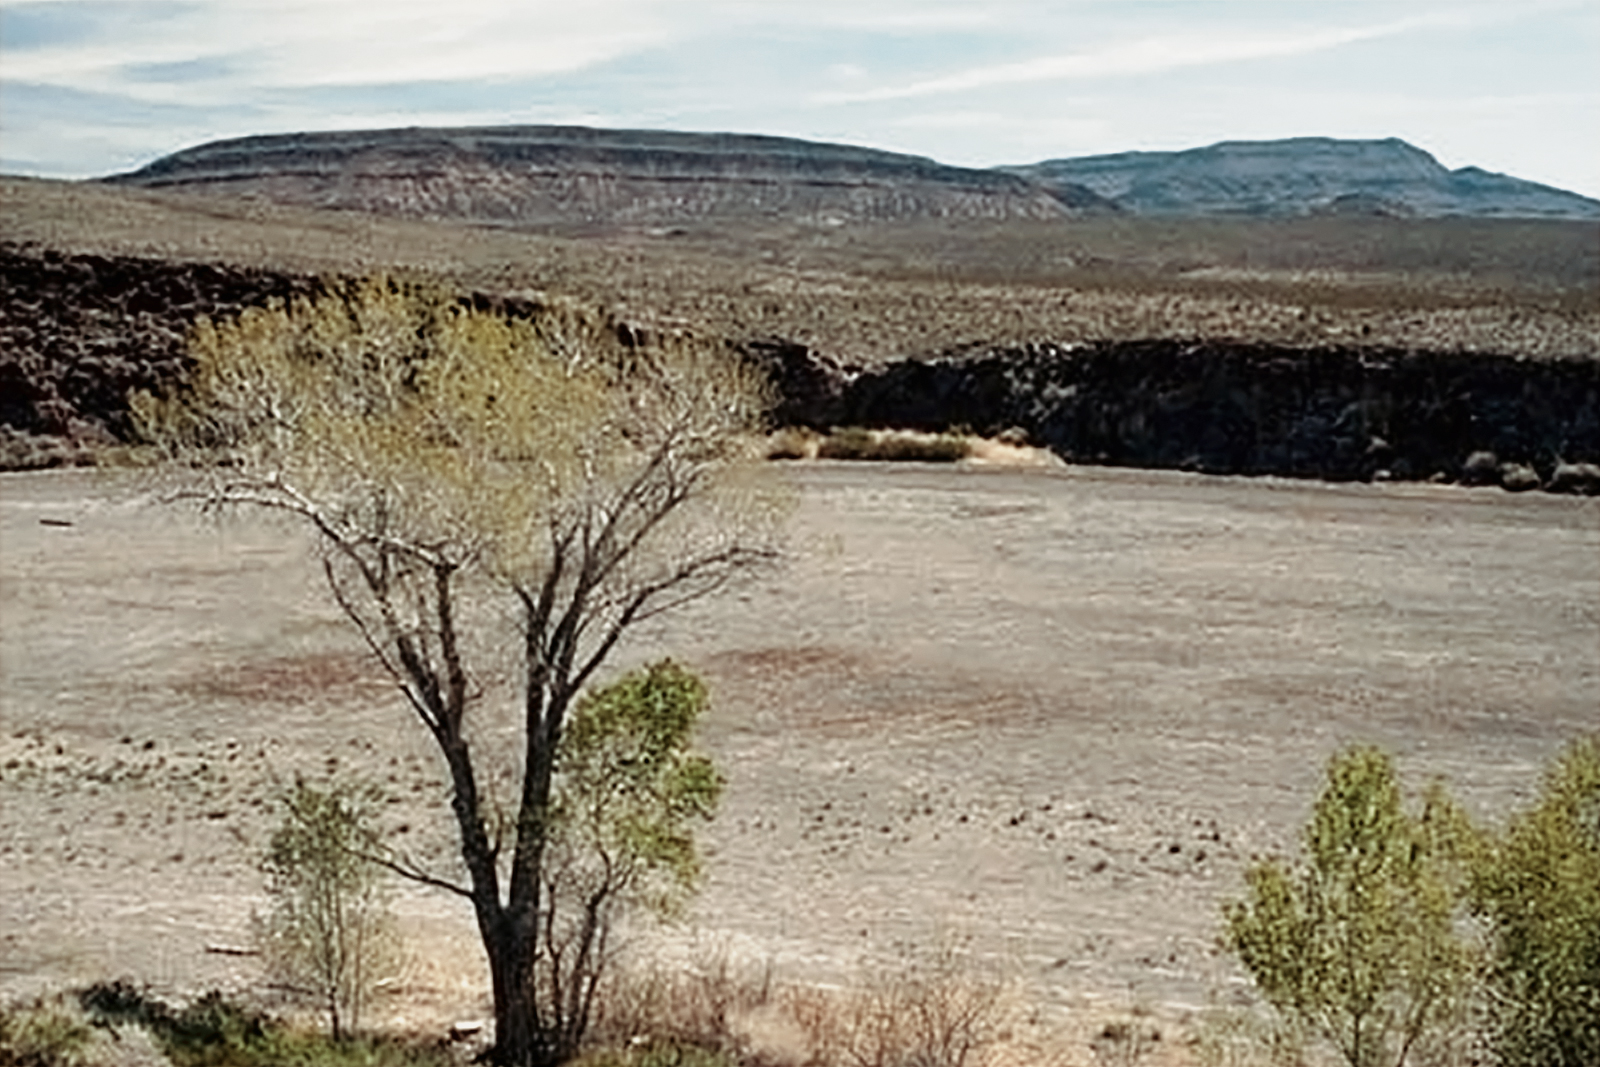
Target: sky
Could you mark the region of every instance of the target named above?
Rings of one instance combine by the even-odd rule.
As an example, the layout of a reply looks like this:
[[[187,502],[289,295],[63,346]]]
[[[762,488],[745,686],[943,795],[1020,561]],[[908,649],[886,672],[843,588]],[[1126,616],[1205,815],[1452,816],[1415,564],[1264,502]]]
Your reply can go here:
[[[0,0],[0,172],[85,178],[130,170],[172,151],[211,140],[265,133],[409,126],[553,124],[775,134],[909,152],[957,165],[989,166],[1131,150],[1178,150],[1222,141],[1307,136],[1403,138],[1453,168],[1471,164],[1600,198],[1600,0],[653,0],[43,0]]]

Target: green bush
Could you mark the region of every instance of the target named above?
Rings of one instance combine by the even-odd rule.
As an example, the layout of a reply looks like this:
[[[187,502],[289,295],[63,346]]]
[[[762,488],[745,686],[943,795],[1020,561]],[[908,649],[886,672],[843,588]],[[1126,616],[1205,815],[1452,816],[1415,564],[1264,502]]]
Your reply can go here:
[[[327,1012],[332,1036],[337,1039],[359,1027],[362,1010],[378,980],[393,971],[398,958],[396,937],[379,876],[383,873],[371,858],[382,850],[373,822],[383,794],[371,785],[341,783],[323,791],[299,780],[282,798],[284,814],[262,861],[272,905],[268,915],[257,919],[256,935],[271,973],[282,987],[307,998]]]
[[[1494,1041],[1502,1061],[1510,1067],[1592,1067],[1600,1062],[1600,734],[1575,741],[1547,772],[1540,800],[1533,809],[1514,818],[1503,835],[1489,838],[1471,886],[1475,907],[1489,924],[1494,948],[1488,976],[1492,989]]]
[[[214,991],[179,1011],[127,982],[99,983],[78,995],[83,1007],[98,1021],[113,1024],[135,1023],[148,1029],[173,1067],[444,1067],[452,1061],[440,1046],[382,1037],[332,1039],[326,1035],[291,1027],[265,1014],[243,1006]]]
[[[1463,885],[1460,860],[1470,837],[1466,822],[1438,785],[1429,790],[1419,816],[1406,814],[1391,760],[1378,749],[1355,747],[1336,755],[1328,767],[1327,783],[1305,832],[1306,862],[1292,868],[1270,860],[1248,870],[1249,898],[1226,906],[1226,938],[1275,1008],[1334,1045],[1351,1066],[1403,1065],[1419,1042],[1442,1025],[1468,992],[1473,953],[1455,931]]]
[[[68,1067],[80,1063],[92,1040],[92,1032],[81,1013],[58,1000],[41,998],[25,1004],[0,1006],[0,1067]]]
[[[542,862],[544,951],[533,967],[540,1021],[559,1060],[580,1051],[596,1011],[596,1000],[615,958],[617,930],[629,914],[675,915],[694,892],[701,872],[694,826],[713,818],[725,781],[710,759],[692,749],[692,733],[708,702],[708,691],[696,675],[665,659],[635,671],[583,697],[573,711],[562,736],[553,801],[546,814],[548,847]]]

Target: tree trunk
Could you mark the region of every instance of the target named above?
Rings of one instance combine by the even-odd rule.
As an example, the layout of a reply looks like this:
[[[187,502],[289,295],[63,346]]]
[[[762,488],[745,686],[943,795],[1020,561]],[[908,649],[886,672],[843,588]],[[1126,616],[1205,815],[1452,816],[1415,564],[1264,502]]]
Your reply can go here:
[[[556,1063],[546,1042],[539,1022],[535,983],[534,956],[536,949],[533,923],[522,924],[501,910],[490,928],[483,928],[483,939],[490,961],[495,1017],[495,1045],[491,1052],[491,1061],[499,1067],[555,1067]]]

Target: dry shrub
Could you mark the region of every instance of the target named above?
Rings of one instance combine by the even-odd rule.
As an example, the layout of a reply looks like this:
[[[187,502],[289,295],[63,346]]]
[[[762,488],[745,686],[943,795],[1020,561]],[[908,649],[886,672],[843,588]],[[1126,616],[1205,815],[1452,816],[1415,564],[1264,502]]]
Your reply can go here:
[[[902,430],[871,430],[855,427],[834,430],[818,444],[817,458],[843,460],[944,462],[955,462],[967,457],[971,449],[966,437],[953,434],[936,434]]]
[[[1134,1017],[1113,1020],[1102,1027],[1090,1044],[1098,1062],[1108,1067],[1134,1067],[1149,1053],[1158,1048],[1162,1039],[1162,1032],[1154,1023],[1136,1013]]]
[[[1461,481],[1468,485],[1497,485],[1500,477],[1500,464],[1498,458],[1492,451],[1475,451],[1469,455],[1463,463],[1461,471]]]
[[[1502,487],[1511,492],[1523,492],[1541,488],[1541,481],[1536,471],[1530,465],[1514,463],[1506,463],[1501,465],[1499,473],[1499,480]]]
[[[789,1012],[808,1040],[808,1064],[856,1067],[960,1067],[981,1061],[1007,1038],[1015,1012],[1009,983],[993,973],[969,967],[955,950],[946,947],[925,960],[907,959],[894,966],[865,970],[857,984],[847,989],[795,988],[787,997]]]
[[[92,446],[68,438],[37,435],[5,425],[0,425],[0,470],[32,470],[91,465],[95,460],[95,452]]]
[[[1191,1042],[1197,1059],[1203,1067],[1298,1067],[1306,1062],[1306,1037],[1295,1024],[1280,1015],[1243,1007],[1218,1007],[1203,1014]]]
[[[770,460],[796,460],[817,458],[819,447],[823,438],[818,432],[802,427],[786,427],[773,433],[768,439],[765,451],[765,457]]]
[[[808,460],[821,459],[942,462],[966,461],[978,465],[1043,467],[1061,464],[1050,450],[1030,445],[1026,430],[1010,429],[993,438],[978,437],[957,431],[937,434],[903,430],[836,429],[826,436],[805,427],[788,427],[776,431],[767,438],[762,452],[767,460]]]
[[[570,1063],[569,1067],[735,1067],[736,1062],[723,1054],[693,1047],[685,1047],[670,1042],[626,1049],[600,1049],[583,1055]]]
[[[1573,463],[1561,462],[1554,468],[1548,488],[1551,492],[1593,495],[1600,494],[1600,464],[1590,463]]]
[[[671,967],[658,960],[645,965],[617,966],[607,978],[591,1031],[594,1044],[607,1047],[668,1045],[690,1047],[735,1057],[746,1054],[748,1042],[740,1023],[773,1001],[771,963],[756,965],[736,961],[725,947],[718,946],[685,966]]]

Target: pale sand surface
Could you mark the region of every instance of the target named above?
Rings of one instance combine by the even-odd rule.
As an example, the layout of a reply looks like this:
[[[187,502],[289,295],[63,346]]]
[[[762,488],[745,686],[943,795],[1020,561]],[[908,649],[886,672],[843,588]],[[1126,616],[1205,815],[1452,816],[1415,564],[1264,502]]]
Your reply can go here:
[[[1215,948],[1219,902],[1237,893],[1250,856],[1292,850],[1329,755],[1348,742],[1377,742],[1395,753],[1410,786],[1442,774],[1477,814],[1496,817],[1533,794],[1541,765],[1578,731],[1600,727],[1600,500],[1426,486],[1339,486],[1102,469],[1024,470],[809,464],[771,470],[798,486],[788,557],[778,569],[638,636],[617,667],[669,653],[705,673],[716,697],[703,737],[730,777],[723,813],[706,835],[708,881],[688,924],[666,938],[718,945],[797,979],[847,981],[858,958],[949,941],[1022,977],[1042,1003],[1145,1002],[1172,1012],[1238,993],[1238,971]],[[175,993],[259,982],[255,960],[206,950],[246,944],[263,885],[254,860],[271,826],[274,782],[351,767],[388,785],[397,837],[450,871],[444,792],[425,736],[323,592],[314,557],[295,531],[253,518],[217,526],[136,501],[124,483],[80,471],[0,476],[0,996],[123,975]],[[392,1009],[420,1021],[482,1013],[484,977],[467,909],[448,896],[402,887],[397,898],[416,956]],[[488,669],[479,745],[503,749],[511,724]]]

